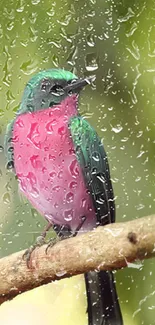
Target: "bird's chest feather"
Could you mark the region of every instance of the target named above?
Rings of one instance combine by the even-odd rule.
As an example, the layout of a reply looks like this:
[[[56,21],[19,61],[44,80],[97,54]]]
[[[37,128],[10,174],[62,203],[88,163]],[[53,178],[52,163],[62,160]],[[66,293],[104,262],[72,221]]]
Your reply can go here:
[[[50,221],[56,223],[65,223],[69,223],[75,228],[79,218],[84,215],[92,214],[92,202],[87,190],[80,167],[75,154],[73,143],[68,126],[69,118],[67,115],[62,115],[59,109],[48,109],[32,113],[24,114],[17,117],[14,127],[13,137],[15,169],[20,184],[20,188],[35,207]]]

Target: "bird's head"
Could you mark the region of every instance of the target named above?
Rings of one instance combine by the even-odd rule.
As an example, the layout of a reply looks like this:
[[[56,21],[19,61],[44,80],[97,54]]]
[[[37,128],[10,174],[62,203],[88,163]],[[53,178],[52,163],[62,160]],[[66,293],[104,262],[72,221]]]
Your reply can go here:
[[[33,76],[27,84],[25,88],[21,104],[17,114],[21,114],[29,112],[34,112],[39,110],[48,108],[61,103],[65,98],[74,94],[78,95],[80,90],[86,85],[90,83],[89,78],[83,79],[78,79],[77,76],[72,73],[71,72],[59,69],[49,69],[40,72]]]

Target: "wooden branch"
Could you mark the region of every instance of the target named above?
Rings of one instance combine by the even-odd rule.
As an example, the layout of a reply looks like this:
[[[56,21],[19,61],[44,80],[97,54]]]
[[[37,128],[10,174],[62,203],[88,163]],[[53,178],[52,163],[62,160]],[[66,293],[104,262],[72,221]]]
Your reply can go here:
[[[29,269],[23,259],[24,250],[6,257],[0,259],[0,303],[10,299],[23,292],[50,282],[57,279],[68,277],[93,270],[113,270],[128,266],[128,264],[136,260],[141,260],[155,256],[155,215],[121,223],[110,224],[103,227],[99,227],[93,231],[68,239],[62,241],[49,248],[47,254],[45,253],[46,245],[35,249],[32,254]]]

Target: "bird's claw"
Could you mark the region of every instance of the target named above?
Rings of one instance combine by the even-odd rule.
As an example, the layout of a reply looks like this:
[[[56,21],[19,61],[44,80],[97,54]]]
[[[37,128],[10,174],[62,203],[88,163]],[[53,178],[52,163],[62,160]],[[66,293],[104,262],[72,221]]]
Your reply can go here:
[[[51,247],[52,247],[58,242],[62,240],[60,237],[56,236],[55,238],[50,239],[48,243],[47,244],[47,248],[46,246],[45,253],[47,254],[48,253],[48,249]]]
[[[41,247],[44,243],[45,245],[45,241],[44,236],[38,236],[36,239],[35,243],[32,245],[27,249],[26,250],[23,255],[23,260],[26,261],[27,266],[29,269],[30,265],[30,261],[32,252],[38,247]]]

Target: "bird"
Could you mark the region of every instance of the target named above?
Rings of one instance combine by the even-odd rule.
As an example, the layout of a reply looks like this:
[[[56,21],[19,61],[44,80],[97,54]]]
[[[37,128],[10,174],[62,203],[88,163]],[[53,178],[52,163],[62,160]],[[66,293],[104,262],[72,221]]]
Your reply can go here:
[[[31,203],[34,208],[47,220],[47,227],[40,238],[44,238],[49,228],[53,227],[58,237],[62,239],[92,230],[97,227],[115,222],[115,208],[114,195],[107,155],[103,145],[96,131],[79,112],[79,94],[84,87],[92,82],[91,77],[79,78],[72,72],[61,69],[48,69],[39,72],[32,77],[26,85],[20,105],[15,117],[7,126],[4,144],[7,168],[12,169],[18,180],[20,190]],[[123,325],[123,320],[116,290],[114,277],[111,271],[92,271],[84,274],[87,302],[88,325]]]

